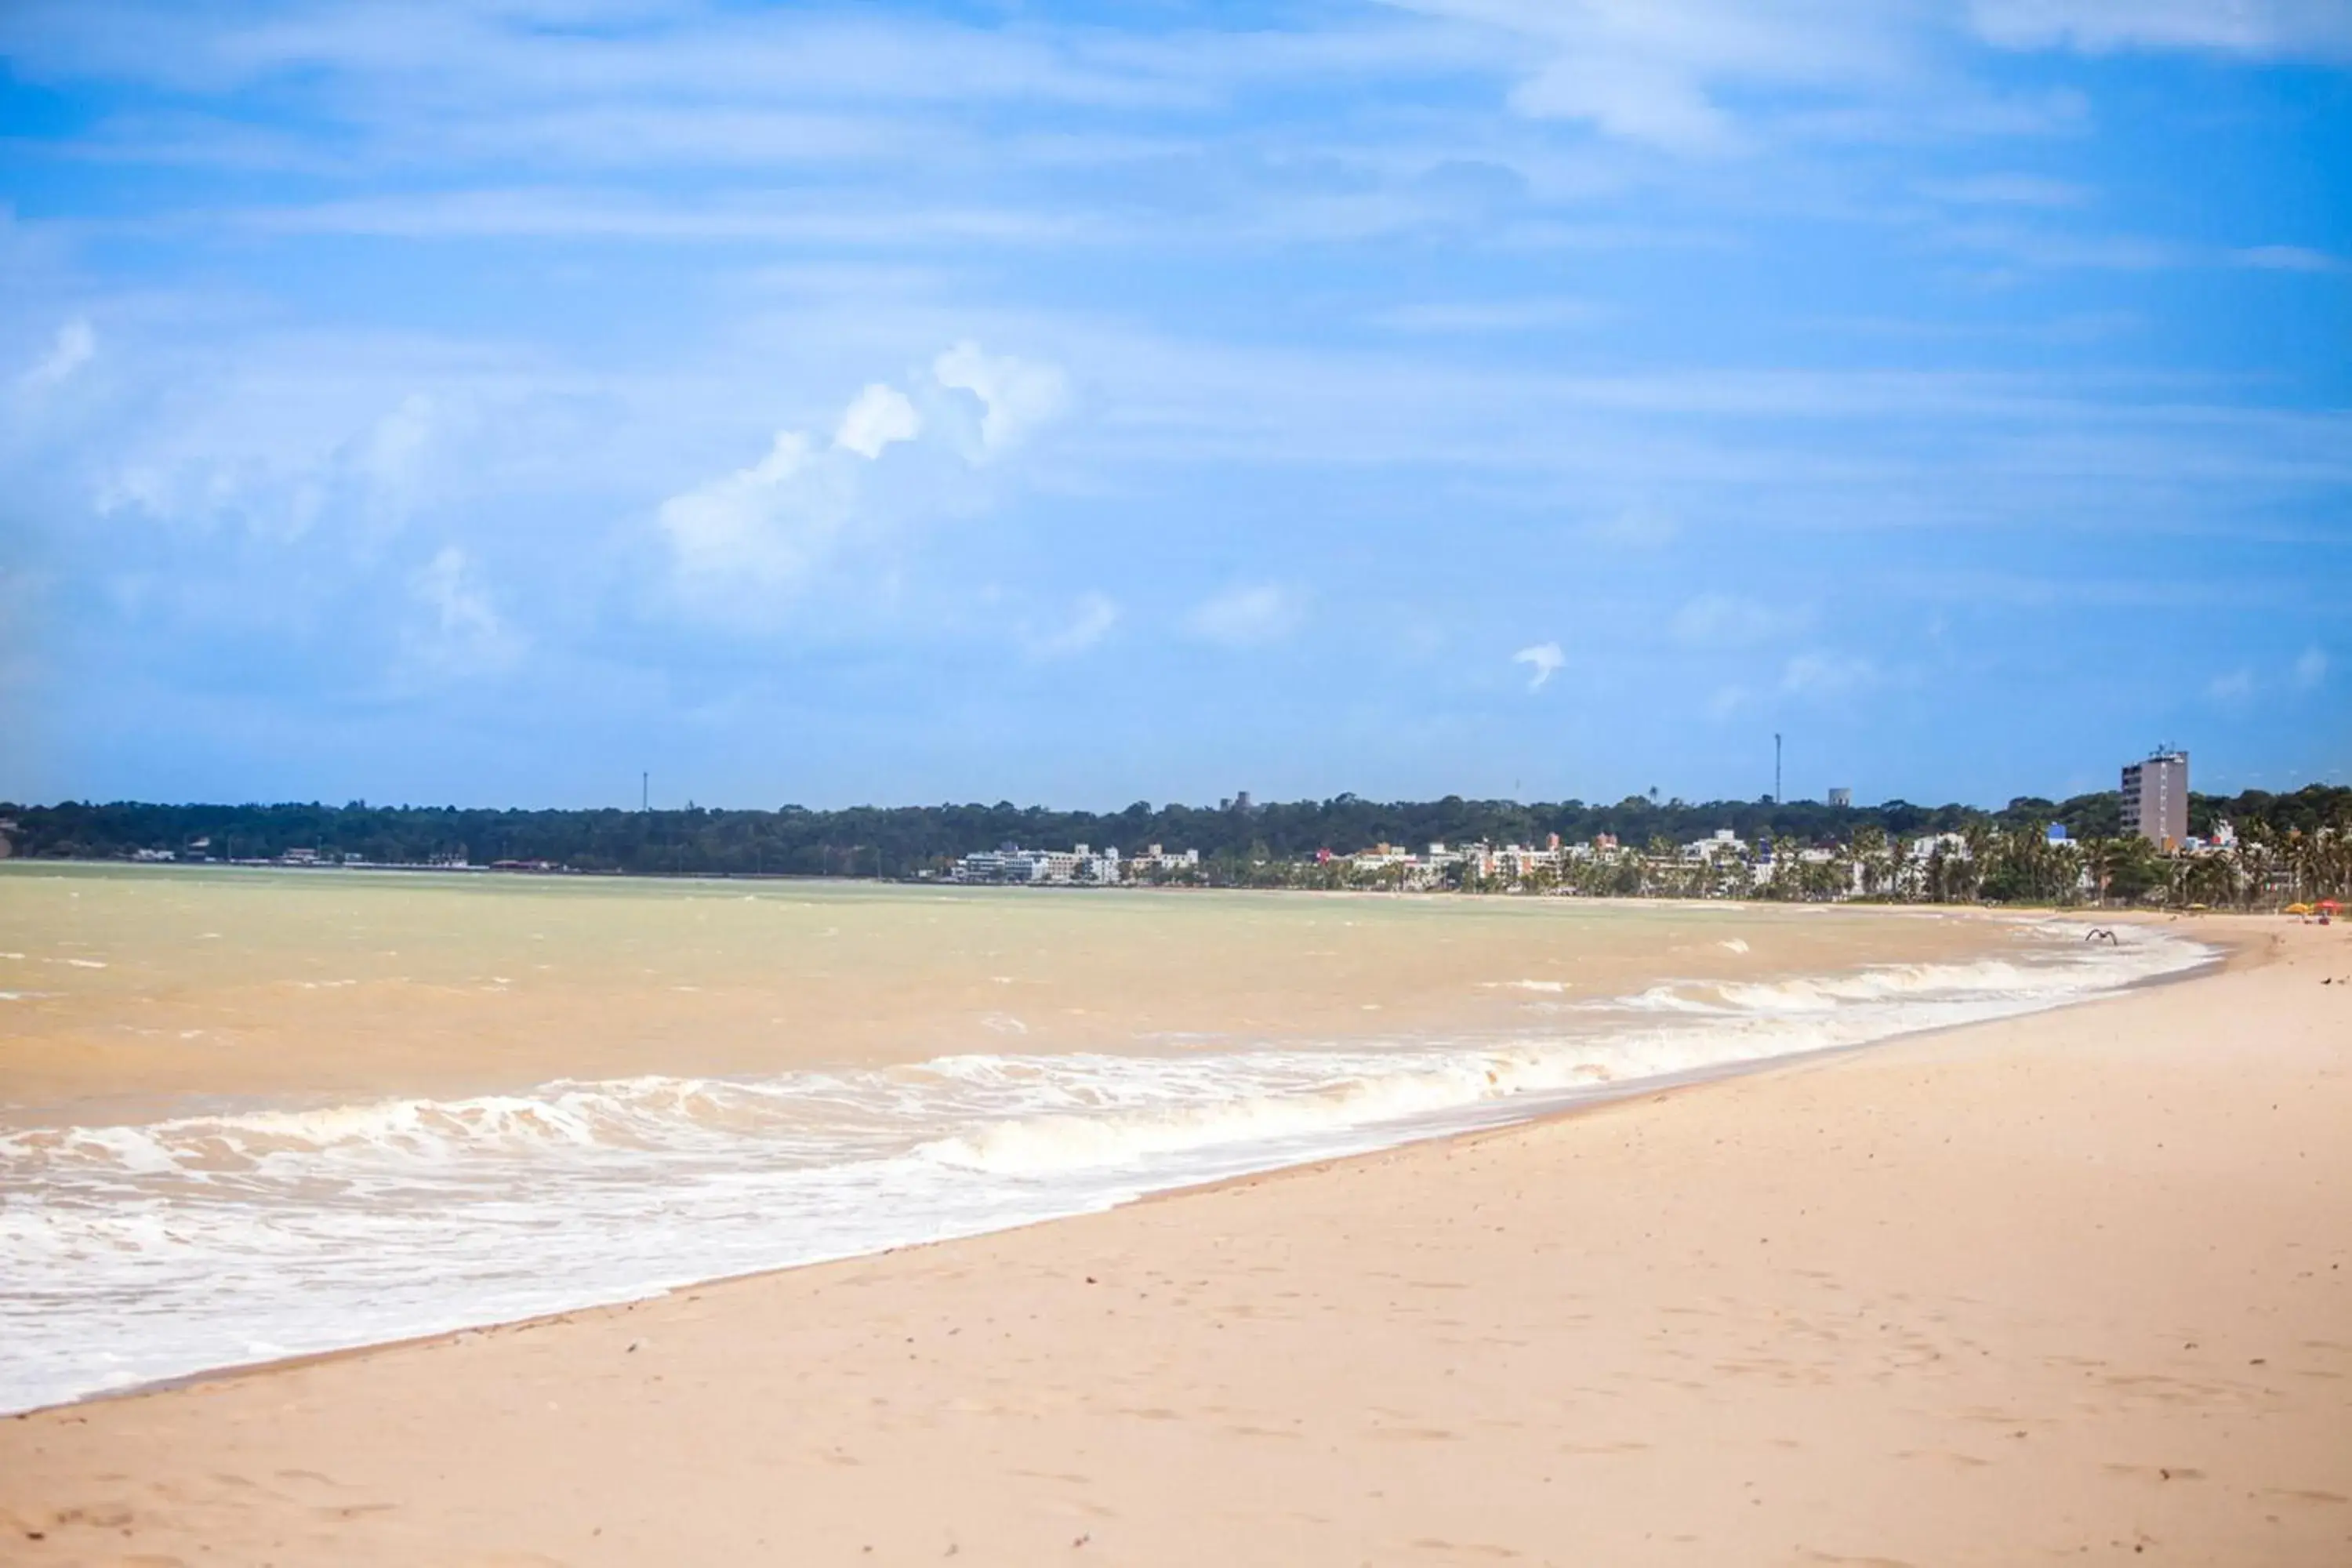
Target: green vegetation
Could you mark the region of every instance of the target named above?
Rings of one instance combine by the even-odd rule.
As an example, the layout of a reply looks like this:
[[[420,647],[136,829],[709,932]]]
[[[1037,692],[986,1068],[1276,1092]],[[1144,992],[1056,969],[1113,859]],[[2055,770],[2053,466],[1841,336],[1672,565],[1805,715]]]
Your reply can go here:
[[[1342,857],[1383,842],[1405,847],[1615,840],[1626,848],[1514,879],[1517,890],[1704,896],[1748,891],[1748,863],[1708,864],[1680,858],[1677,847],[1724,827],[1774,856],[1754,891],[1763,897],[1825,900],[1859,887],[1867,897],[2056,903],[2074,898],[2084,866],[2110,900],[2229,903],[2276,896],[2339,896],[2346,889],[2345,851],[2352,837],[2352,788],[2315,784],[2290,795],[2191,795],[2191,833],[2231,822],[2242,843],[2230,857],[2160,857],[2142,843],[2116,838],[2119,804],[2112,793],[2053,802],[2022,796],[1998,812],[1901,802],[1841,809],[1809,802],[1687,802],[1633,796],[1613,805],[1474,801],[1376,803],[1350,795],[1238,810],[1137,804],[1118,813],[1055,812],[1006,803],[844,810],[500,811],[366,805],[169,805],[127,803],[0,807],[18,855],[37,858],[276,859],[294,851],[390,865],[446,860],[542,862],[580,871],[698,875],[909,876],[943,873],[961,854],[1006,844],[1199,849],[1202,867],[1174,879],[1221,886],[1375,887],[1402,880],[1314,859],[1319,849]],[[1448,874],[1444,885],[1504,890],[1475,868]],[[1946,834],[1958,837],[1920,858],[1904,852],[1912,840]],[[2075,843],[2052,847],[2043,836],[2049,823],[2063,824]]]

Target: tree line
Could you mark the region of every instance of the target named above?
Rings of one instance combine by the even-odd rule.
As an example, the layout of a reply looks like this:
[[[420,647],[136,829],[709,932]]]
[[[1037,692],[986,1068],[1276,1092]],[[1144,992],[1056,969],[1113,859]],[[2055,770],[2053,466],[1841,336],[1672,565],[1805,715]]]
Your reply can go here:
[[[127,858],[141,851],[218,859],[277,859],[294,850],[391,865],[447,860],[543,862],[581,871],[685,875],[912,876],[942,871],[961,855],[1013,842],[1028,847],[1117,846],[1129,855],[1151,844],[1202,852],[1203,881],[1250,886],[1272,863],[1310,861],[1320,849],[1342,856],[1385,842],[1420,850],[1429,844],[1588,842],[1606,835],[1631,847],[1682,844],[1727,827],[1750,843],[1836,847],[1885,859],[1889,847],[1926,835],[1973,835],[1982,843],[2019,846],[2003,863],[2032,865],[2025,843],[2056,822],[2078,841],[2116,841],[2120,830],[2120,799],[2104,791],[2060,801],[2021,796],[1999,810],[1902,802],[1840,808],[1806,801],[1686,801],[1635,795],[1612,805],[1469,800],[1375,802],[1357,796],[1216,808],[1139,802],[1117,812],[1060,811],[1002,803],[842,809],[500,810],[366,804],[193,805],[67,802],[46,805],[0,805],[15,854],[37,858]],[[2325,828],[2352,837],[2352,787],[2315,784],[2291,794],[2191,795],[2189,831],[2202,837],[2221,819],[2266,844],[2312,842]],[[2014,874],[2033,884],[2057,873],[2046,868]]]

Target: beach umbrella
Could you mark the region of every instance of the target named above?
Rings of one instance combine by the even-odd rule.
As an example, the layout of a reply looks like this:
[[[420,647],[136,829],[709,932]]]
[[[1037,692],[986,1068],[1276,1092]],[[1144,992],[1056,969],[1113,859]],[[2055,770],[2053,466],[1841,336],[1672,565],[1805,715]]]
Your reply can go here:
[[[2284,912],[2290,915],[2307,916],[2314,911],[2308,903],[2295,902],[2285,907]]]

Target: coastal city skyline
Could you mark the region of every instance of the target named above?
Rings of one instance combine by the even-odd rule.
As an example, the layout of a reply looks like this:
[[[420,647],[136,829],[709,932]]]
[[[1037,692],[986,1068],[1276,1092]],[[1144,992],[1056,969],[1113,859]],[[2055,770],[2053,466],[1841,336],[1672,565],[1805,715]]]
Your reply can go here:
[[[1265,803],[1240,790],[1211,808],[1138,801],[1115,813],[1055,811],[1010,804],[811,809],[462,810],[452,806],[77,803],[24,808],[0,801],[0,858],[328,870],[708,878],[807,878],[993,887],[1232,889],[1646,898],[2129,907],[2150,898],[2178,908],[2283,909],[2352,891],[2352,787],[2314,784],[2288,794],[2202,795],[2192,788],[2188,753],[2161,748],[2118,769],[2118,787],[2058,800],[2017,795],[1998,810],[1892,800],[1855,806],[1849,788],[1832,787],[1822,800],[1686,801],[1653,793],[1610,803],[1492,800],[1370,801],[1355,795]]]
[[[628,798],[648,765],[673,802],[1209,799],[1246,777],[1265,795],[1756,795],[1786,732],[1788,791],[1985,800],[2107,787],[2113,757],[2178,741],[2224,792],[2350,777],[2352,213],[2326,155],[2352,125],[2335,70],[2351,46],[2330,8],[1460,4],[1108,8],[458,5],[404,14],[288,2],[212,7],[17,4],[0,15],[8,167],[0,176],[0,795],[23,799],[410,798],[583,806]]]

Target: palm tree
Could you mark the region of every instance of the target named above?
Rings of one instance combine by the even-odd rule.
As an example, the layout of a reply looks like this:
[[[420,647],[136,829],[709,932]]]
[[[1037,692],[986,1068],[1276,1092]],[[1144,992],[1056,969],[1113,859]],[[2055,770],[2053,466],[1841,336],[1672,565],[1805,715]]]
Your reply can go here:
[[[2099,903],[2105,905],[2114,895],[2118,879],[2126,876],[2136,860],[2137,851],[2145,847],[2145,840],[2113,837],[2100,837],[2087,841],[2084,854],[2095,878]]]
[[[2248,910],[2269,901],[2273,879],[2280,861],[2277,837],[2268,825],[2258,821],[2250,823],[2238,835],[2230,851],[2237,884],[2240,902]]]
[[[1865,896],[1875,895],[1884,887],[1882,863],[1887,847],[1888,837],[1884,829],[1874,824],[1864,824],[1854,829],[1852,840],[1852,852],[1859,871],[1861,888]]]

